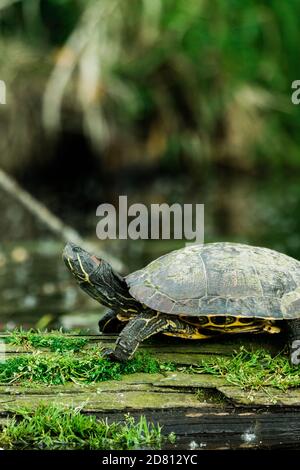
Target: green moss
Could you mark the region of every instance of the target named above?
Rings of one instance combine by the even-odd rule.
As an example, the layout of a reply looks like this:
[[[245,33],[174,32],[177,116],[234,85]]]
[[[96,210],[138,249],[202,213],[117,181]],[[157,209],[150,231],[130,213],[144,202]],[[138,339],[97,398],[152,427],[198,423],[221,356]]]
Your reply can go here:
[[[222,393],[215,389],[209,389],[199,388],[196,393],[197,398],[200,402],[209,403],[213,404],[224,405],[228,402],[224,395]]]
[[[241,347],[241,351],[230,357],[221,357],[217,356],[208,360],[202,360],[200,366],[190,368],[191,372],[211,374],[220,377],[224,377],[228,383],[235,385],[243,389],[252,389],[257,390],[268,386],[272,386],[283,390],[292,387],[296,387],[300,386],[300,379],[299,368],[291,366],[286,356],[282,354],[273,357],[264,350],[258,350],[254,352],[250,352]]]
[[[30,355],[23,355],[12,358],[0,364],[0,383],[14,383],[35,382],[53,385],[64,384],[71,381],[79,383],[86,383],[99,382],[109,380],[118,380],[125,374],[129,374],[138,372],[155,373],[165,370],[173,370],[176,368],[171,364],[161,364],[158,360],[143,352],[138,353],[133,359],[124,364],[114,363],[109,360],[102,358],[97,347],[92,349],[85,351],[79,356],[72,352],[46,354],[34,353]]]
[[[56,332],[48,333],[30,330],[26,331],[21,329],[12,331],[7,338],[7,342],[19,346],[24,346],[28,348],[32,348],[37,349],[42,348],[46,348],[54,352],[59,352],[72,351],[76,352],[81,350],[85,347],[88,342],[87,338],[75,337],[69,337],[58,331]]]
[[[143,415],[137,422],[127,414],[123,423],[109,423],[105,420],[98,421],[95,417],[81,414],[80,410],[53,405],[42,404],[34,411],[27,409],[19,409],[17,418],[9,419],[0,435],[1,444],[7,448],[30,449],[71,449],[126,450],[144,447],[159,448],[165,439],[162,434],[160,425],[149,424]],[[174,442],[174,435],[170,435],[169,439]]]
[[[0,364],[0,383],[41,383],[53,385],[64,384],[69,382],[88,383],[110,380],[119,380],[123,375],[140,372],[147,373],[156,373],[164,371],[173,371],[179,368],[173,362],[162,362],[145,352],[138,352],[133,359],[124,364],[114,363],[101,357],[101,352],[98,347],[83,349],[88,342],[86,338],[65,336],[60,332],[44,333],[31,331],[27,332],[18,330],[11,333],[6,339],[11,343],[28,347],[32,350],[33,354],[14,357]],[[203,373],[225,378],[228,383],[240,387],[241,389],[256,390],[267,386],[271,386],[281,389],[300,386],[300,379],[299,368],[291,366],[285,354],[279,354],[274,357],[264,350],[248,351],[242,347],[238,352],[231,356],[210,355],[202,359],[199,366],[190,366],[180,367],[180,370],[192,373]],[[41,354],[34,349],[46,348],[54,352]]]

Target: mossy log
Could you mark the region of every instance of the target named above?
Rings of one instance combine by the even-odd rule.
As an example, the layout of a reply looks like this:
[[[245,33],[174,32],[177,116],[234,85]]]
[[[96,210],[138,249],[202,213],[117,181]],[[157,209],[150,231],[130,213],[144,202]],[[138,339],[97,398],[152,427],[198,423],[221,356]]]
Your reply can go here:
[[[206,374],[189,374],[180,370],[173,372],[149,374],[143,373],[126,375],[122,379],[84,385],[73,383],[58,386],[38,385],[30,386],[7,384],[0,386],[0,427],[5,417],[14,415],[18,408],[25,406],[34,408],[42,402],[80,406],[83,413],[94,414],[100,418],[106,418],[110,421],[121,420],[128,411],[134,416],[145,415],[149,421],[159,422],[163,427],[163,433],[173,432],[178,436],[175,444],[167,444],[168,448],[186,449],[191,448],[201,449],[256,448],[300,448],[300,389],[296,388],[283,391],[271,387],[261,390],[249,392],[231,384],[223,377],[217,377]],[[173,339],[156,339],[141,346],[163,361],[170,360],[179,365],[198,364],[202,357],[217,356],[230,356],[242,346],[254,351],[263,345],[273,354],[277,353],[282,347],[281,339],[273,339],[266,342],[266,338],[253,336],[249,338],[222,339],[218,341],[202,342],[186,342]],[[116,336],[111,335],[91,336],[86,337],[88,341],[86,348],[97,345],[101,348],[113,345]],[[32,354],[32,349],[8,344],[1,358],[6,359],[23,354]],[[5,339],[5,335],[0,335],[0,340]]]

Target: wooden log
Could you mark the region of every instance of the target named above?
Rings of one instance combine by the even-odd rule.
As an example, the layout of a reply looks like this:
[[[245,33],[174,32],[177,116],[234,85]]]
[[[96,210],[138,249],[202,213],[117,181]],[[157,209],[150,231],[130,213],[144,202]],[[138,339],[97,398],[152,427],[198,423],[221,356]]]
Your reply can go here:
[[[203,341],[188,340],[184,341],[182,339],[158,336],[141,344],[139,349],[145,349],[152,354],[158,355],[165,354],[170,354],[174,356],[180,355],[201,354],[229,356],[243,348],[250,351],[255,351],[262,348],[268,351],[272,354],[277,354],[283,347],[283,339],[276,337],[245,335],[239,335],[232,340],[225,336],[220,338]],[[64,334],[68,338],[85,338],[88,342],[85,348],[90,348],[96,346],[100,348],[105,347],[113,347],[118,335],[109,334],[85,335]],[[32,352],[31,350],[22,346],[17,346],[7,342],[6,347],[6,353]],[[6,341],[9,336],[9,333],[0,333],[0,341]]]
[[[230,384],[225,377],[217,377],[207,374],[192,374],[180,371],[166,373],[125,375],[121,380],[114,380],[86,385],[71,383],[61,386],[52,386],[37,384],[33,387],[24,385],[10,384],[0,386],[0,426],[4,424],[5,418],[15,414],[19,408],[25,406],[34,409],[41,403],[53,403],[80,407],[83,413],[93,414],[98,418],[106,418],[110,421],[119,421],[124,419],[124,414],[129,412],[136,417],[143,415],[149,420],[162,425],[164,434],[173,432],[178,436],[175,444],[168,443],[164,448],[175,449],[190,449],[296,448],[300,450],[300,389],[296,388],[285,391],[268,387],[262,390],[248,392]],[[249,350],[255,351],[265,345],[265,338],[251,336],[246,337],[206,342],[181,341],[171,338],[157,338],[142,345],[143,349],[147,350],[161,360],[170,360],[178,364],[189,364],[196,363],[203,358],[216,357],[228,357],[242,346]],[[92,335],[84,336],[89,341],[85,348],[112,346],[116,339],[116,335]],[[32,354],[32,349],[6,343],[5,360],[23,354]],[[282,342],[272,338],[267,347],[272,354],[278,352],[282,346]],[[1,334],[0,341],[7,340],[7,334]]]

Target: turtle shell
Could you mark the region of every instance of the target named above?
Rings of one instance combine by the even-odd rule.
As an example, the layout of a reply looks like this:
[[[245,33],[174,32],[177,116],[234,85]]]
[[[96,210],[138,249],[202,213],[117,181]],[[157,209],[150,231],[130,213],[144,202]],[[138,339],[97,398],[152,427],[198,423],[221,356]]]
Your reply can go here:
[[[233,243],[210,243],[212,244],[191,245],[182,249],[174,251],[155,260],[144,268],[127,276],[126,280],[130,293],[134,298],[152,309],[169,314],[193,316],[210,315],[227,315],[243,317],[266,318],[277,320],[300,317],[300,262],[288,256],[269,249]]]

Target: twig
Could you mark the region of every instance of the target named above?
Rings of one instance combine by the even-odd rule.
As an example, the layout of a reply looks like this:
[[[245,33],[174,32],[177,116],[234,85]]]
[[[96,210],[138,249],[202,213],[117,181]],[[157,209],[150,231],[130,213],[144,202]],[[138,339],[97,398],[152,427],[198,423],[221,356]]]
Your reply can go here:
[[[9,175],[0,168],[0,187],[12,197],[15,199],[32,214],[45,225],[64,242],[72,242],[81,246],[89,251],[96,251],[99,256],[102,257],[112,264],[113,268],[119,271],[123,271],[124,267],[121,261],[97,248],[95,244],[84,240],[76,230],[66,224],[49,210],[45,205],[40,202],[24,189]]]

